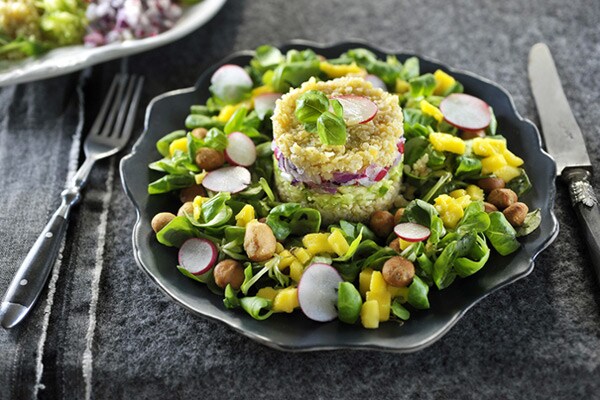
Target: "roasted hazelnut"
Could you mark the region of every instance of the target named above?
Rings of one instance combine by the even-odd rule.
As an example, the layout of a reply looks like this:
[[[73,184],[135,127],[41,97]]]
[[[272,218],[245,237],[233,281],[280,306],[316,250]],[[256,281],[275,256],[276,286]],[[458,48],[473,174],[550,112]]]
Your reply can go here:
[[[518,197],[516,193],[510,189],[503,188],[501,189],[495,189],[490,192],[487,196],[487,201],[495,206],[500,210],[502,210],[517,202],[518,201]]]
[[[483,178],[478,180],[477,185],[487,193],[491,192],[492,190],[497,189],[504,188],[505,186],[505,182],[503,179],[494,177],[489,177],[487,178]]]
[[[244,248],[250,260],[259,262],[268,260],[275,254],[277,241],[270,227],[266,224],[256,221],[252,221],[247,224],[244,239]]]
[[[204,139],[206,136],[208,131],[204,128],[196,128],[191,131],[192,136],[193,136],[198,139]]]
[[[529,210],[527,205],[521,202],[516,202],[502,211],[504,215],[510,224],[514,227],[520,227],[524,222]]]
[[[229,283],[233,289],[239,289],[244,281],[244,273],[242,265],[240,262],[232,259],[225,259],[216,265],[213,271],[215,282],[219,287],[224,289]]]
[[[394,224],[399,224],[404,214],[405,210],[405,208],[400,208],[395,212],[394,217]]]
[[[163,212],[156,214],[153,218],[151,222],[151,226],[154,232],[157,233],[161,230],[170,222],[176,217],[174,214],[167,212]]]
[[[461,139],[466,140],[468,140],[478,138],[482,138],[486,136],[485,132],[484,130],[480,130],[470,131],[465,130],[460,133],[460,135]]]
[[[197,151],[195,159],[196,164],[201,168],[207,171],[211,171],[217,169],[223,165],[225,161],[223,153],[211,148],[207,147],[202,147]]]
[[[182,203],[190,202],[194,200],[196,196],[199,196],[206,197],[207,194],[205,189],[201,186],[199,185],[195,185],[188,187],[181,190],[179,198]]]
[[[262,217],[258,219],[258,222],[265,223],[266,223],[266,219],[267,219],[266,217]]]
[[[496,206],[488,202],[484,202],[484,209],[486,213],[490,213],[498,210]]]
[[[388,236],[393,230],[395,225],[394,222],[394,216],[388,211],[383,211],[379,210],[372,213],[369,222],[369,226],[374,233],[379,237],[384,238]]]
[[[401,252],[399,238],[396,238],[390,242],[388,246],[398,253],[400,253]]]
[[[178,211],[177,216],[185,216],[186,214],[190,215],[194,214],[193,213],[194,206],[193,208],[193,202],[190,201],[185,203],[180,207]]]
[[[410,261],[400,256],[394,256],[385,262],[382,269],[382,275],[387,284],[396,287],[406,287],[412,282],[415,272],[414,264]]]

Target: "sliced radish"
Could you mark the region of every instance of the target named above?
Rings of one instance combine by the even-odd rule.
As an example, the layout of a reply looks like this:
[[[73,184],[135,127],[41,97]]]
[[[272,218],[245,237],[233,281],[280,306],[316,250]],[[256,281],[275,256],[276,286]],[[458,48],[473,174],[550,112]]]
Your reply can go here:
[[[251,174],[246,168],[239,166],[232,166],[228,167],[224,167],[210,172],[203,178],[202,185],[207,189],[216,192],[224,192],[237,193],[247,188],[251,181]]]
[[[407,222],[405,223],[400,223],[394,227],[394,231],[397,236],[402,239],[409,242],[418,242],[426,240],[430,235],[430,229],[425,226],[415,223]]]
[[[242,99],[243,95],[251,89],[253,85],[253,81],[247,72],[240,66],[231,64],[227,64],[220,67],[212,76],[210,90],[215,96],[227,103],[233,103]]]
[[[270,111],[274,110],[276,104],[276,100],[281,97],[281,93],[265,93],[260,95],[259,95],[254,98],[254,109],[261,120],[264,119],[265,115]]]
[[[378,106],[372,101],[366,97],[351,95],[345,95],[343,96],[335,97],[333,98],[339,101],[343,108],[343,117],[348,126],[367,123],[372,120],[378,112]]]
[[[479,98],[469,95],[461,93],[457,93],[447,96],[440,104],[440,109],[446,121],[450,124],[460,129],[473,131],[486,128],[491,123],[491,113],[489,105]]]
[[[178,255],[179,265],[193,275],[202,275],[209,271],[214,265],[217,259],[218,251],[215,245],[209,240],[201,238],[192,238],[185,241],[181,247],[180,247]]]
[[[385,83],[378,76],[371,74],[367,74],[364,79],[367,81],[371,82],[374,88],[379,88],[385,91],[387,91],[387,87]]]
[[[241,132],[233,132],[228,135],[228,145],[224,152],[224,156],[228,163],[245,167],[252,165],[256,160],[257,155],[256,151],[256,147],[252,140],[248,136]]]
[[[338,297],[337,293],[337,289],[339,285],[343,280],[337,270],[328,264],[320,263],[313,263],[303,273],[298,286],[298,296],[299,304],[302,310],[307,317],[313,320],[321,322],[331,321],[337,317],[338,313],[336,306]]]

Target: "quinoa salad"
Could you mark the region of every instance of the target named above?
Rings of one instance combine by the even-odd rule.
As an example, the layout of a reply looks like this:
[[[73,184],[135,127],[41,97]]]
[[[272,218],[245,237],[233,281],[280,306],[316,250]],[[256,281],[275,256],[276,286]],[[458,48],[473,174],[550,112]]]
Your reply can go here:
[[[383,59],[361,47],[328,59],[310,49],[282,51],[266,44],[257,48],[248,65],[223,64],[211,75],[210,96],[205,104],[193,104],[181,130],[168,133],[155,144],[160,158],[149,165],[156,179],[147,186],[149,195],[168,196],[173,192],[179,199],[171,209],[154,215],[151,224],[159,244],[178,248],[177,270],[223,298],[223,307],[263,321],[277,312],[320,322],[335,321],[375,329],[387,321],[406,322],[414,312],[428,312],[430,290],[442,291],[458,279],[466,279],[484,267],[493,251],[504,257],[521,249],[519,238],[536,230],[540,223],[540,210],[531,210],[521,199],[532,187],[522,158],[512,152],[488,103],[463,91],[463,85],[445,70],[423,72],[416,56],[401,61],[391,54]]]

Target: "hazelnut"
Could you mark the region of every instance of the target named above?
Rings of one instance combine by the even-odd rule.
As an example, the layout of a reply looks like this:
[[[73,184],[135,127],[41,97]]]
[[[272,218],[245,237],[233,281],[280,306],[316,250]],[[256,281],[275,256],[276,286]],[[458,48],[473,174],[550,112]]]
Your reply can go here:
[[[188,187],[181,190],[179,198],[182,203],[190,202],[194,200],[196,196],[199,196],[206,197],[207,194],[205,189],[201,186],[199,185],[195,185]]]
[[[495,206],[500,210],[502,210],[517,202],[518,201],[518,197],[516,193],[510,189],[503,188],[499,189],[493,189],[487,196],[487,201]]]
[[[529,210],[527,205],[521,202],[516,202],[502,211],[504,215],[510,224],[514,227],[519,227],[523,224]]]
[[[486,135],[484,130],[479,130],[471,131],[463,130],[460,135],[461,139],[466,140],[468,140],[478,138],[482,138],[486,136]]]
[[[369,226],[374,233],[379,237],[384,238],[388,236],[393,230],[395,225],[394,222],[394,216],[388,211],[383,211],[379,210],[372,213],[369,222]]]
[[[222,166],[225,161],[223,153],[211,148],[207,147],[201,147],[197,152],[195,157],[195,161],[198,166],[199,167],[207,171],[211,171],[216,169]]]
[[[399,238],[396,238],[390,242],[388,246],[398,253],[402,252],[401,251],[400,245]]]
[[[494,189],[504,188],[505,186],[505,182],[503,179],[494,177],[489,177],[487,178],[483,178],[478,180],[477,185],[486,192],[488,193],[492,191]]]
[[[154,232],[157,233],[161,230],[176,217],[174,214],[167,212],[162,212],[157,214],[153,217],[153,218],[151,222],[151,226]]]
[[[400,208],[395,212],[394,217],[394,224],[399,224],[404,214],[405,210],[405,208]]]
[[[219,287],[224,289],[229,283],[233,289],[239,289],[244,281],[244,273],[242,265],[240,262],[232,259],[225,259],[216,265],[213,271],[215,282]]]
[[[414,264],[410,261],[400,256],[394,256],[385,262],[382,269],[382,275],[387,284],[396,287],[406,287],[412,282],[415,272]]]
[[[250,260],[259,262],[268,260],[275,254],[277,242],[272,230],[267,224],[256,221],[252,221],[247,224],[244,239],[244,248]]]
[[[177,215],[178,216],[185,216],[186,214],[191,215],[193,214],[193,208],[194,210],[193,204],[194,203],[190,201],[185,203],[179,208]]]
[[[490,203],[486,202],[484,202],[484,210],[486,213],[490,213],[498,210],[496,206]]]
[[[193,136],[198,139],[204,139],[206,136],[208,132],[207,129],[203,128],[196,128],[191,131],[192,136]]]

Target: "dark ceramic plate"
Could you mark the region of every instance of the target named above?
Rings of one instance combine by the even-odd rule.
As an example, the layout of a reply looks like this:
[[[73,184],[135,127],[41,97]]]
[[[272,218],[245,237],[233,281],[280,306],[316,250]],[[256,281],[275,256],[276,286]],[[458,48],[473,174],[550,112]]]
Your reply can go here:
[[[240,52],[232,55],[204,72],[194,87],[167,93],[155,98],[147,108],[144,133],[133,148],[132,153],[123,159],[120,166],[123,185],[137,212],[138,218],[133,230],[133,248],[137,263],[164,292],[175,301],[198,315],[223,322],[248,337],[273,348],[294,351],[306,351],[351,348],[404,352],[416,351],[430,345],[443,336],[476,303],[498,289],[528,275],[533,270],[535,257],[553,241],[559,231],[554,211],[556,164],[541,148],[540,136],[534,124],[522,118],[516,110],[510,95],[496,84],[473,74],[456,70],[419,56],[422,72],[433,72],[438,68],[449,72],[464,85],[465,91],[482,99],[492,106],[498,119],[499,129],[508,139],[511,150],[523,158],[534,187],[523,200],[533,209],[542,209],[542,224],[534,233],[522,239],[522,249],[506,258],[494,254],[483,269],[471,277],[460,279],[443,291],[434,290],[430,292],[431,310],[412,312],[411,319],[402,325],[395,323],[385,323],[377,330],[363,329],[359,324],[352,326],[337,321],[326,323],[313,322],[297,311],[288,315],[277,314],[264,321],[256,321],[241,310],[228,310],[223,306],[222,298],[209,291],[206,286],[183,276],[175,267],[177,263],[176,249],[164,247],[157,242],[150,226],[151,217],[159,212],[177,209],[177,201],[170,195],[150,196],[146,193],[148,184],[159,176],[147,168],[148,163],[160,158],[154,143],[165,134],[182,127],[190,105],[204,103],[209,96],[208,86],[211,75],[221,65],[227,63],[247,65],[253,52]],[[326,57],[335,57],[351,48],[366,47],[383,57],[386,53],[363,43],[342,43],[330,46],[322,46],[304,42],[296,42],[283,46],[282,50],[311,48]],[[396,54],[400,60],[406,59],[409,54]]]

